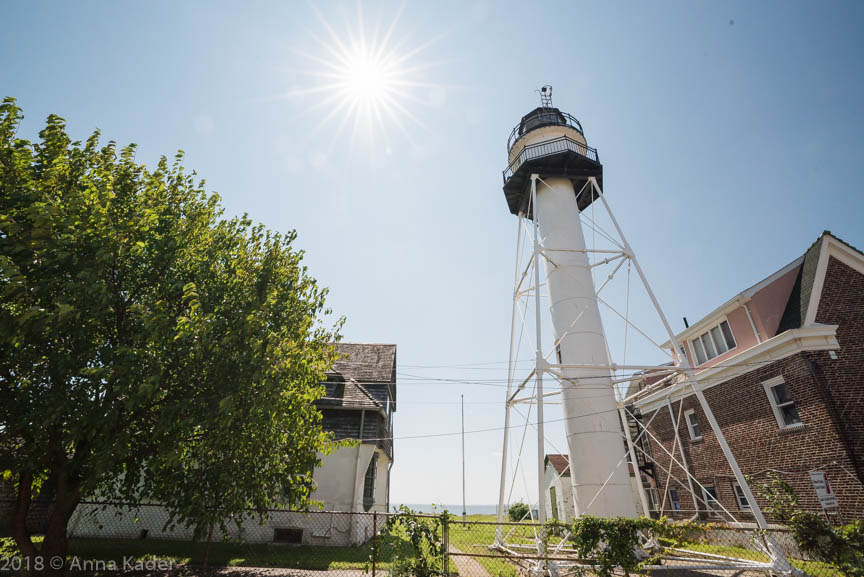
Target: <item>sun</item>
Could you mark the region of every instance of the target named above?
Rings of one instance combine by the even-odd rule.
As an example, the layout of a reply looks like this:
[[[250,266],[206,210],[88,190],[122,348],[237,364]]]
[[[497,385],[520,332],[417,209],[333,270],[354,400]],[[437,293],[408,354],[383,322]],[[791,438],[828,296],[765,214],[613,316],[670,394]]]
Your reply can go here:
[[[344,89],[348,97],[363,101],[370,102],[382,101],[389,94],[394,93],[395,84],[394,80],[398,75],[398,71],[385,60],[365,52],[359,52],[351,56],[344,71]]]
[[[379,22],[368,28],[362,9],[358,3],[357,13],[338,30],[316,9],[321,31],[310,31],[312,50],[294,50],[308,67],[300,73],[307,80],[308,86],[294,91],[289,95],[314,95],[320,97],[302,114],[317,114],[320,118],[313,132],[327,131],[335,140],[350,129],[352,143],[361,138],[372,141],[379,139],[390,141],[392,128],[413,143],[413,128],[427,128],[410,108],[429,102],[424,96],[431,89],[440,88],[423,77],[430,66],[419,61],[418,55],[435,40],[412,47],[406,39],[398,39],[400,9],[385,27]]]

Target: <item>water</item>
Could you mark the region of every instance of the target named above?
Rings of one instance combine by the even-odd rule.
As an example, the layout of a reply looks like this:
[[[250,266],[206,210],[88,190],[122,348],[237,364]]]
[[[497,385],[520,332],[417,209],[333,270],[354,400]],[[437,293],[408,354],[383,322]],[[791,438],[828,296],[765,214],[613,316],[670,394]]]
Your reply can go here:
[[[433,514],[441,513],[445,508],[450,514],[461,515],[462,511],[462,504],[455,504],[443,505],[439,504],[427,504],[405,503],[405,505],[415,512]],[[493,504],[487,505],[466,505],[466,515],[495,515],[497,511],[497,505]],[[400,503],[390,503],[391,510],[403,504]]]

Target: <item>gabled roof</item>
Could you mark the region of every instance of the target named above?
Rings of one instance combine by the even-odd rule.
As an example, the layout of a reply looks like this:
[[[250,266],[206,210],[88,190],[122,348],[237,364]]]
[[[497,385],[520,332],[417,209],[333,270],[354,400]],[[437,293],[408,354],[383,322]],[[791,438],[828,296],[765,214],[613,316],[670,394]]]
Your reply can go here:
[[[813,293],[814,284],[817,278],[820,258],[822,252],[823,244],[830,242],[828,238],[841,244],[855,253],[859,256],[864,257],[864,253],[835,236],[831,232],[826,230],[808,249],[803,256],[803,263],[800,269],[776,333],[778,335],[787,330],[804,326],[811,306]],[[818,299],[814,302],[818,304]]]
[[[550,462],[560,476],[570,476],[569,463],[569,459],[568,455],[562,454],[547,454],[545,457],[545,463],[547,467]]]
[[[388,399],[392,401],[395,411],[396,391],[396,344],[348,343],[340,343],[335,346],[340,356],[328,373],[325,384],[325,396],[317,402],[321,406],[326,406],[361,409],[385,409]]]
[[[352,380],[347,382],[333,381],[328,381],[324,383],[325,387],[325,396],[317,401],[320,406],[326,406],[378,409],[384,408],[384,405],[375,399],[363,385]]]
[[[775,335],[787,330],[801,327],[806,317],[808,304],[809,303],[824,235],[830,233],[826,231],[808,248],[803,257],[803,262],[800,268]]]
[[[679,342],[699,333],[706,329],[716,317],[748,301],[756,292],[798,267],[798,275],[775,335],[778,335],[789,329],[802,327],[806,318],[822,249],[826,237],[845,246],[864,258],[864,254],[835,236],[826,230],[816,240],[803,255],[757,283],[738,294],[676,335]],[[661,347],[668,348],[672,345],[668,340]]]
[[[365,383],[371,382],[386,383],[395,383],[396,357],[396,344],[348,343],[340,343],[335,346],[341,357],[334,363],[330,373],[340,375],[346,380],[353,379],[358,382]]]

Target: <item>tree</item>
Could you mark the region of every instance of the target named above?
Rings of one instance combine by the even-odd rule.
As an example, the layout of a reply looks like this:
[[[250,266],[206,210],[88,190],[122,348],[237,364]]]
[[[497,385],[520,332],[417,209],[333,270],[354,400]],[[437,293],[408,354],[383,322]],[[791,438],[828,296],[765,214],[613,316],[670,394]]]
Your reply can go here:
[[[522,521],[529,516],[529,506],[522,501],[518,501],[512,504],[507,510],[510,520],[516,522]]]
[[[0,472],[15,487],[14,538],[24,556],[64,555],[67,549],[66,525],[80,501],[90,496],[134,501],[151,499],[164,503],[171,510],[171,523],[194,527],[199,537],[252,510],[261,512],[275,504],[302,506],[308,502],[312,470],[331,445],[313,402],[323,394],[322,378],[334,359],[340,321],[326,328],[325,294],[302,264],[302,252],[292,248],[296,233],[276,234],[244,218],[224,218],[217,197],[183,170],[181,151],[171,165],[163,156],[153,171],[135,162],[135,145],[118,150],[113,142],[101,147],[97,131],[83,144],[69,140],[63,119],[50,115],[37,143],[15,137],[22,113],[10,97],[0,105]],[[55,500],[40,550],[33,544],[24,523],[31,501],[38,492]]]

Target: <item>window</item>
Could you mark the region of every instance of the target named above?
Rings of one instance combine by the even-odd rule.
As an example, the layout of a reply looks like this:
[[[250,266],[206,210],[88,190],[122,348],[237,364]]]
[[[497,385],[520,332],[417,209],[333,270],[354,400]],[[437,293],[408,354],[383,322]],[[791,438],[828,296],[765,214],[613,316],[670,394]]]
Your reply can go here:
[[[680,501],[677,489],[669,489],[669,497],[671,509],[674,511],[680,511],[681,509]]]
[[[293,528],[274,528],[274,534],[273,541],[276,543],[301,544],[302,542],[303,529]]]
[[[728,321],[725,320],[691,341],[698,365],[704,364],[706,362],[733,349],[737,346]]]
[[[373,456],[366,471],[364,481],[363,500],[363,504],[365,511],[369,511],[375,502],[375,489],[377,473],[377,466],[378,456],[376,452]]]
[[[742,488],[738,483],[733,483],[734,491],[738,505],[739,509],[742,511],[750,511],[751,507],[747,498]]]
[[[703,490],[703,494],[706,507],[709,513],[719,513],[721,509],[718,499],[716,490],[714,486],[704,486]]]
[[[558,520],[558,509],[557,502],[556,489],[553,485],[550,489],[550,494],[551,512],[553,520]]]
[[[691,440],[702,440],[701,428],[694,409],[690,409],[684,412]]]
[[[781,429],[802,425],[802,421],[799,414],[795,403],[790,396],[785,382],[782,377],[777,377],[763,383],[767,395],[776,419]]]
[[[655,512],[659,510],[659,505],[658,498],[657,489],[653,487],[646,488],[646,494],[648,498],[650,511],[655,511]]]

